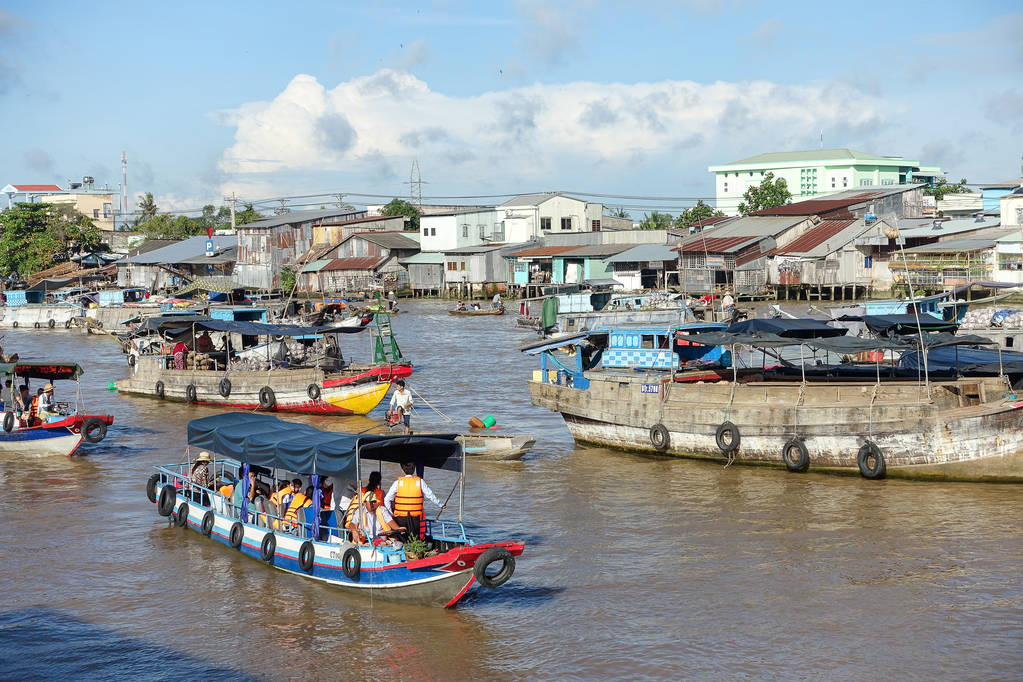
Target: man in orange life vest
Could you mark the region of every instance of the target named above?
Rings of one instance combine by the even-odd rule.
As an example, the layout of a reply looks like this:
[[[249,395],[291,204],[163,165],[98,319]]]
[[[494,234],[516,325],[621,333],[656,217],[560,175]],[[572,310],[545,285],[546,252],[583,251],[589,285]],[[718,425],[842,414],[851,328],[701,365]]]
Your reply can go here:
[[[436,505],[443,511],[447,505],[442,504],[422,478],[416,475],[416,467],[414,463],[409,462],[400,464],[405,475],[400,477],[392,484],[385,497],[385,506],[391,510],[395,520],[407,529],[409,538],[423,537],[425,533],[425,525],[424,496]]]

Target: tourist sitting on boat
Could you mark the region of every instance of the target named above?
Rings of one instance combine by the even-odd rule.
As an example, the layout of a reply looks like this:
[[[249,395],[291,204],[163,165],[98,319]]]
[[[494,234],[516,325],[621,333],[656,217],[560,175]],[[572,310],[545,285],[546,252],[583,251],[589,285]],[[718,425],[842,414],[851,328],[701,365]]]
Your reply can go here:
[[[195,488],[212,489],[214,486],[214,478],[210,468],[211,457],[209,452],[203,450],[197,456],[191,470],[189,480],[196,487],[191,490],[191,500],[206,506],[210,505],[209,497],[205,490],[201,490]]]
[[[30,390],[29,386],[26,382],[19,387],[19,393],[15,400],[15,402],[18,407],[19,412],[23,412],[29,409],[30,405]]]
[[[45,423],[51,415],[56,414],[53,396],[54,391],[54,387],[52,383],[48,383],[43,388],[39,400],[39,417],[40,421]]]
[[[321,495],[321,510],[329,510],[332,508],[334,487],[327,477],[321,477],[319,484]]]
[[[175,369],[181,370],[185,369],[186,358],[188,351],[187,345],[183,341],[179,341],[172,349],[172,355],[174,359]]]
[[[288,507],[292,498],[292,486],[290,481],[280,481],[278,484],[278,489],[269,496],[270,511],[275,516],[282,516]],[[275,521],[275,528],[279,527],[279,523]]]
[[[376,495],[371,490],[362,496],[364,512],[353,514],[351,519],[347,521],[345,526],[352,534],[352,540],[358,544],[370,543],[377,545],[387,542],[396,542],[391,538],[381,537],[390,531],[400,531],[402,528],[384,506],[380,505]]]
[[[477,311],[481,310],[480,306],[478,302],[473,302],[471,307],[473,311]]]
[[[394,519],[407,529],[408,537],[422,537],[425,533],[425,521],[424,496],[436,505],[443,511],[447,506],[442,504],[422,478],[416,475],[416,467],[414,462],[407,462],[400,465],[404,475],[398,478],[392,485],[385,496],[384,506],[393,511]]]
[[[31,400],[27,418],[25,421],[27,426],[31,427],[39,425],[39,406],[41,397],[44,389],[40,388],[35,396]]]
[[[359,500],[363,498],[368,492],[372,492],[376,495],[379,505],[384,506],[384,491],[379,487],[382,479],[380,471],[372,471],[369,476],[366,486],[361,487],[359,495],[354,496],[346,511],[344,520],[346,524],[358,508]]]
[[[215,350],[215,345],[208,331],[204,330],[195,340],[195,349],[197,352],[208,353]]]
[[[284,519],[284,526],[283,530],[297,533],[301,526],[299,518],[299,510],[311,506],[313,503],[312,497],[313,489],[310,485],[304,493],[300,490],[294,494],[286,510],[283,515]],[[301,487],[300,481],[298,486]]]
[[[458,301],[456,308],[457,311],[465,311],[466,307],[463,301]]]

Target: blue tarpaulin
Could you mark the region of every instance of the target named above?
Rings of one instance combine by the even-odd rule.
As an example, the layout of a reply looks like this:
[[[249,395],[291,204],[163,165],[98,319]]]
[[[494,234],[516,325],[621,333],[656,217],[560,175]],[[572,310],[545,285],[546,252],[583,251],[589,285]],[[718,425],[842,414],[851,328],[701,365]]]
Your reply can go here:
[[[248,413],[226,413],[190,421],[187,428],[189,444],[242,462],[281,469],[305,475],[313,474],[356,479],[356,444],[362,458],[398,463],[413,462],[420,466],[461,472],[462,468],[461,446],[456,434],[440,434],[399,436],[365,435],[321,431],[309,425],[284,421],[268,415]]]

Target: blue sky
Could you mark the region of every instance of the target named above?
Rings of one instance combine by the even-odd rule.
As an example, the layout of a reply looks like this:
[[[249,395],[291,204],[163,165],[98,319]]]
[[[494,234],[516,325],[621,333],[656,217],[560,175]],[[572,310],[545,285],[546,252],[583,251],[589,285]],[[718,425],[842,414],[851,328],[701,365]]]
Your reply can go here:
[[[120,181],[120,152],[127,151],[129,193],[153,192],[161,208],[182,210],[220,202],[230,192],[247,199],[339,192],[407,196],[411,162],[419,161],[425,197],[482,195],[555,190],[634,196],[712,197],[713,183],[707,167],[764,152],[816,148],[823,128],[824,144],[880,154],[898,154],[947,169],[950,178],[990,183],[1019,175],[1023,136],[1023,6],[1018,2],[845,4],[696,0],[680,2],[492,2],[350,3],[118,2],[0,2],[0,184],[65,182],[88,174],[115,188]]]

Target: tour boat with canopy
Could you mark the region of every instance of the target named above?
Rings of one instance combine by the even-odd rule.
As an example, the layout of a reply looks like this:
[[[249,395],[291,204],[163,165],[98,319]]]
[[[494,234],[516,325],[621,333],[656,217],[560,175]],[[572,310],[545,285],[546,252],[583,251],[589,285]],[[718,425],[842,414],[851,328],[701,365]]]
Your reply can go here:
[[[366,414],[375,408],[385,396],[393,380],[411,375],[413,364],[403,359],[388,325],[374,336],[374,364],[354,365],[344,361],[336,337],[338,333],[358,333],[362,328],[329,328],[198,318],[162,321],[157,329],[165,337],[184,344],[188,351],[180,359],[161,353],[132,356],[131,377],[115,382],[120,391],[194,403],[248,409],[342,415]],[[258,359],[244,356],[244,350],[261,343],[267,349],[266,339],[279,343],[278,353]],[[199,333],[220,333],[224,345],[212,350],[195,351]],[[301,353],[301,358],[291,352],[292,343]]]
[[[158,467],[147,483],[147,495],[162,516],[286,572],[302,575],[352,592],[405,603],[446,607],[453,607],[477,582],[486,587],[499,587],[511,577],[525,543],[514,541],[475,544],[467,536],[462,517],[466,460],[458,434],[391,436],[325,432],[308,425],[286,422],[266,414],[229,413],[192,420],[188,426],[188,445],[215,454],[210,466],[218,479],[227,480],[237,477],[242,487],[239,504],[217,491],[190,483],[190,461]],[[457,473],[458,520],[426,520],[425,539],[430,551],[414,559],[401,544],[353,544],[343,526],[344,500],[334,509],[323,509],[319,480],[328,476],[335,482],[335,501],[343,483],[354,482],[354,491],[365,485],[361,460],[398,463],[415,462],[420,475],[425,467]],[[253,510],[248,498],[249,473],[287,480],[294,474],[307,476],[314,491],[312,504],[288,524],[288,517],[265,505]]]
[[[4,409],[0,434],[0,452],[30,456],[73,455],[83,442],[97,443],[103,440],[114,418],[109,415],[88,415],[80,413],[81,397],[79,378],[84,373],[81,367],[74,363],[27,361],[20,360],[10,363],[0,363],[0,382],[11,381],[11,386],[1,395]],[[54,401],[52,411],[40,414],[37,408],[30,408],[20,411],[15,410],[15,392],[21,384],[29,384],[32,390],[41,386],[32,387],[29,382],[34,379],[52,384],[58,381],[75,381],[75,401]]]

